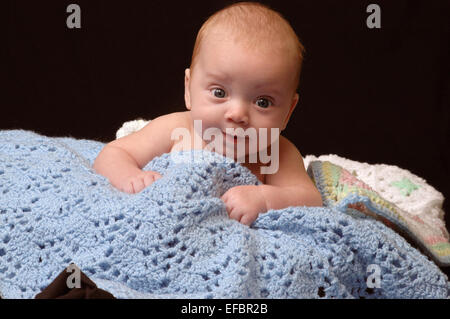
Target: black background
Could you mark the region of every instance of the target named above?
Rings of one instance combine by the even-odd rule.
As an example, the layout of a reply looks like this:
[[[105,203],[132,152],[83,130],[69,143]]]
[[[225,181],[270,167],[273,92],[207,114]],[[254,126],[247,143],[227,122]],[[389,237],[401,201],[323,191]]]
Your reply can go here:
[[[408,170],[424,179],[448,198],[450,194],[449,118],[450,94],[450,1],[401,0],[391,1],[260,1],[280,12],[289,20],[307,50],[299,87],[300,101],[284,134],[297,145],[303,155],[334,154],[357,161],[395,165]],[[197,31],[208,16],[234,1],[62,1],[18,1],[2,1],[0,67],[1,86],[0,103],[1,108],[0,129],[27,129],[49,136],[69,136],[106,142],[115,138],[115,133],[123,122],[140,118],[149,119],[171,112],[184,110],[184,70],[189,64]],[[66,25],[66,8],[71,2],[81,6],[81,29],[69,29]],[[381,6],[381,29],[369,29],[366,25],[367,7],[371,2]],[[449,213],[449,204],[447,199],[443,208]],[[449,229],[450,217],[447,213],[446,220]]]

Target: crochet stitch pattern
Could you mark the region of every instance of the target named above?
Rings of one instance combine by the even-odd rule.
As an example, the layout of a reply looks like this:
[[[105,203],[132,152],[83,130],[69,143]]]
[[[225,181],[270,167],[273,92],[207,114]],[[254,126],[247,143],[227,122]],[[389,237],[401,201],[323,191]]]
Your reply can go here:
[[[380,196],[391,203],[395,205],[412,216],[417,216],[425,222],[435,228],[445,228],[445,213],[443,209],[444,195],[437,190],[424,179],[408,170],[391,164],[379,164],[354,161],[334,154],[329,154],[320,156],[308,155],[304,156],[304,164],[307,168],[312,161],[330,162],[343,168],[350,172],[354,176],[366,184]],[[406,196],[395,184],[403,179],[407,179],[419,188],[411,192]]]
[[[246,168],[215,153],[196,151],[179,154],[186,157],[200,155],[202,160],[178,162],[169,154],[154,158],[144,169],[158,171],[163,177],[138,194],[125,194],[113,188],[105,178],[95,173],[91,166],[104,144],[96,141],[46,137],[29,131],[0,131],[0,290],[4,298],[32,298],[49,284],[72,261],[102,289],[106,288],[118,298],[449,298],[448,279],[435,264],[411,246],[400,235],[374,219],[355,218],[334,207],[290,207],[261,214],[250,228],[229,218],[220,196],[232,186],[259,183],[256,177]],[[367,289],[368,265],[379,265],[381,288]]]
[[[391,183],[391,185],[396,187],[400,189],[401,193],[405,196],[410,196],[411,193],[419,188],[420,187],[412,183],[409,179],[405,178],[402,179],[402,180],[394,182]]]
[[[450,266],[450,247],[448,231],[444,228],[428,224],[418,216],[409,214],[398,207],[394,204],[386,200],[365,183],[358,179],[345,169],[340,166],[327,161],[312,161],[309,165],[308,172],[322,195],[323,200],[327,206],[337,206],[344,210],[347,205],[350,209],[354,209],[383,222],[419,246],[439,264],[445,266]],[[353,197],[350,195],[358,195]]]

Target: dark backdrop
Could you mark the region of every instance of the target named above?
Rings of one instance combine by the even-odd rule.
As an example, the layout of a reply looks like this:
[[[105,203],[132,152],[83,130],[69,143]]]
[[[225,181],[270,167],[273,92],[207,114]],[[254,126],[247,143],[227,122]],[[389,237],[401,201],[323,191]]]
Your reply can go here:
[[[299,1],[262,1],[283,14],[291,23],[306,48],[306,56],[299,89],[300,102],[284,134],[298,146],[303,155],[334,154],[362,162],[391,164],[407,169],[423,178],[446,196],[450,195],[449,171],[450,43],[450,1],[323,1]],[[184,110],[183,89],[184,70],[189,64],[196,33],[206,17],[233,1],[100,1],[90,0],[20,1],[2,1],[2,13],[0,74],[2,81],[0,129],[18,128],[32,130],[50,136],[67,136],[105,141],[112,140],[123,122],[141,117],[150,119],[166,113]],[[73,2],[81,6],[81,29],[68,29],[66,25],[66,7]],[[366,25],[366,8],[372,2],[381,6],[381,29],[369,29]],[[444,210],[450,212],[448,199]],[[445,220],[450,224],[449,213]]]

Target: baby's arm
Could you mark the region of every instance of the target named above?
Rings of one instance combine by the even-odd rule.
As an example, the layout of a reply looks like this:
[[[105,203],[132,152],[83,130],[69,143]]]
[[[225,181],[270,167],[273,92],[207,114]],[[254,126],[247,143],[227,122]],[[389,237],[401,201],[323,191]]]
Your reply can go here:
[[[289,141],[285,137],[280,137],[280,157],[279,169],[277,173],[266,175],[266,185],[261,185],[260,189],[266,201],[267,209],[278,209],[290,206],[322,206],[322,199],[320,194],[304,168],[303,158],[297,148]]]
[[[122,191],[129,193],[137,193],[152,183],[161,176],[157,172],[147,171],[142,171],[142,168],[151,160],[155,157],[170,151],[174,141],[171,138],[172,129],[176,127],[182,127],[184,119],[182,113],[173,113],[167,115],[161,116],[153,120],[142,129],[134,133],[111,142],[104,147],[94,162],[93,167],[96,172],[106,177],[112,185]]]
[[[295,146],[285,138],[280,135],[279,162],[279,170],[274,174],[266,174],[265,179],[266,185],[246,185],[234,187],[228,190],[222,197],[230,217],[239,221],[244,224],[249,225],[257,218],[259,214],[271,209],[280,209],[292,206],[322,206],[322,200],[320,194],[306,172],[304,166],[302,156]]]

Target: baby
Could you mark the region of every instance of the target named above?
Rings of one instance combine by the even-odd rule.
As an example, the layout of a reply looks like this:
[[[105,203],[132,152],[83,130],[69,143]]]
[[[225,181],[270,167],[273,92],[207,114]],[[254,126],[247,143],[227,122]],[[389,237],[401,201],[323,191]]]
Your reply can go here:
[[[303,48],[289,23],[278,13],[261,4],[256,3],[240,2],[227,7],[212,15],[202,26],[197,36],[190,67],[185,70],[185,103],[188,111],[169,114],[155,118],[141,130],[107,144],[96,158],[93,167],[98,173],[108,178],[111,184],[120,190],[129,193],[137,193],[161,177],[157,172],[141,170],[145,165],[155,157],[166,153],[190,149],[205,149],[207,142],[204,132],[212,128],[220,132],[224,147],[218,147],[213,150],[226,156],[230,153],[262,181],[263,185],[244,185],[231,188],[221,198],[225,204],[229,217],[249,226],[259,215],[270,209],[279,209],[291,206],[322,206],[320,194],[306,172],[300,152],[289,140],[279,134],[286,126],[299,98],[296,92],[301,68]],[[264,150],[277,155],[279,161],[276,172],[262,174],[262,160],[250,160],[255,150],[249,146],[256,137],[257,152]],[[190,133],[190,143],[174,138],[173,131],[181,129]],[[237,157],[235,150],[239,143],[245,146],[244,156]],[[260,135],[252,136],[235,133],[255,129]],[[266,135],[276,133],[276,143]],[[272,144],[264,146],[264,141],[270,140]]]

